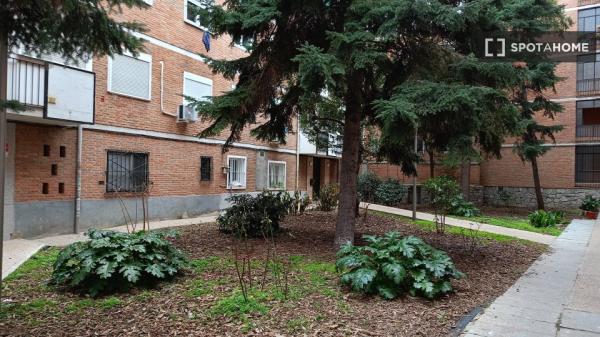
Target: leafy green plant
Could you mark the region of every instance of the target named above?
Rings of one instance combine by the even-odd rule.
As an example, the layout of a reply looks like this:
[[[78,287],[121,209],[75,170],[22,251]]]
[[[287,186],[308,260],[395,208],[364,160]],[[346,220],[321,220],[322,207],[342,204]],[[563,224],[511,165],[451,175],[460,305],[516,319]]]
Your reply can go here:
[[[531,225],[535,227],[549,227],[554,226],[562,222],[563,213],[558,211],[551,211],[537,210],[537,211],[530,213],[528,217]]]
[[[183,253],[177,249],[167,239],[175,236],[174,232],[149,232],[141,231],[133,233],[125,233],[90,229],[86,234],[90,240],[71,244],[60,252],[54,264],[53,274],[49,283],[58,286],[64,286],[95,296],[101,293],[107,293],[126,289],[139,285],[149,285],[162,280],[172,279],[187,263]]]
[[[357,185],[357,192],[360,200],[366,202],[375,202],[375,194],[378,188],[381,183],[381,179],[377,175],[372,172],[367,172],[358,176]]]
[[[458,216],[469,217],[477,216],[481,213],[479,209],[475,207],[473,203],[465,200],[462,194],[457,195],[451,202],[451,207],[449,211],[449,214]]]
[[[418,295],[428,298],[433,298],[452,291],[451,279],[461,278],[462,274],[457,270],[449,256],[444,252],[433,248],[419,238],[413,236],[403,237],[397,232],[390,232],[381,237],[365,235],[362,239],[367,242],[367,246],[344,245],[337,254],[336,268],[341,274],[341,283],[350,286],[352,290],[368,294],[378,294],[386,299],[392,299],[405,292],[414,296]]]
[[[247,194],[239,194],[230,196],[227,200],[232,204],[228,209],[217,218],[219,230],[228,234],[233,234],[239,237],[257,237],[270,236],[276,233],[280,230],[280,222],[283,218],[289,212],[292,201],[287,192],[280,192],[274,193],[270,191],[266,191],[254,196]]]
[[[425,190],[427,191],[430,199],[430,203],[434,210],[435,215],[436,231],[439,233],[444,233],[446,225],[445,223],[446,215],[449,214],[453,207],[453,203],[460,194],[459,186],[455,180],[446,176],[440,176],[438,177],[432,178],[426,181],[424,185]]]
[[[388,180],[382,182],[377,188],[375,192],[375,196],[376,202],[381,204],[390,206],[394,206],[401,202],[405,195],[407,190],[398,180],[389,178]]]
[[[594,198],[594,197],[590,195],[586,195],[586,197],[584,198],[580,207],[581,210],[585,211],[594,212],[598,212],[600,208],[600,199]]]
[[[334,210],[337,206],[339,197],[339,187],[335,184],[330,184],[321,188],[320,192],[317,197],[317,209],[323,211],[330,211]]]
[[[293,196],[286,193],[283,198],[285,203],[289,203],[289,209],[288,214],[298,215],[303,214],[310,203],[310,198],[305,193],[304,195],[299,191],[295,191]]]

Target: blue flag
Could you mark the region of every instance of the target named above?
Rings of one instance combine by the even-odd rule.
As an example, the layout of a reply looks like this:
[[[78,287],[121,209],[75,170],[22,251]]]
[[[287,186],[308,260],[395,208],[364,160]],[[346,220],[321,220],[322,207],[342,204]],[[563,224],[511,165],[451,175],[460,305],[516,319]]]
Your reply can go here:
[[[204,31],[204,35],[203,36],[202,41],[207,51],[210,51],[210,44],[211,42],[210,37],[210,33],[208,31]]]

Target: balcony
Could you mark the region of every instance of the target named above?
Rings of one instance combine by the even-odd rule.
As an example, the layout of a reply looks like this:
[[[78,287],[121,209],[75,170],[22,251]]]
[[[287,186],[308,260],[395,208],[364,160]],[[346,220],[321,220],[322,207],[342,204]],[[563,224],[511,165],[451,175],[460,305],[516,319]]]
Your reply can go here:
[[[591,79],[577,80],[576,85],[576,92],[577,96],[591,96],[600,94],[600,78],[595,78]]]
[[[341,141],[338,136],[331,134],[324,133],[319,137],[322,137],[318,145],[311,142],[305,134],[302,131],[300,134],[299,152],[301,154],[325,157],[340,158],[342,146]]]
[[[14,100],[23,104],[26,108],[17,111],[9,110],[7,119],[37,123],[68,125],[84,123],[94,124],[95,108],[95,73],[78,68],[21,55],[11,55],[8,60],[7,85],[7,100]]]
[[[600,0],[578,0],[578,7],[590,5],[596,4],[600,3]]]

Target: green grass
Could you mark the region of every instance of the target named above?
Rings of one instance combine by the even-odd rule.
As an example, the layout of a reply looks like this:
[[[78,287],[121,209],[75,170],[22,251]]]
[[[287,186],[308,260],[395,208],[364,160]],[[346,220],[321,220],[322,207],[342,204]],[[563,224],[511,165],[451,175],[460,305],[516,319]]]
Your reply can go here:
[[[401,221],[401,222],[415,225],[426,231],[432,231],[432,232],[436,230],[435,223],[431,221],[423,220],[418,220],[414,221],[410,218],[398,215],[377,211],[372,210],[368,212],[379,216],[384,217]],[[480,231],[476,233],[477,237],[478,237],[494,241],[503,242],[509,242],[516,241],[524,243],[530,243],[530,241],[525,240],[509,236],[498,234]],[[457,235],[471,235],[470,231],[461,227],[447,226],[446,229],[446,233]],[[476,227],[473,228],[476,230]]]
[[[539,228],[531,225],[528,218],[523,218],[503,216],[478,216],[474,217],[456,217],[470,221],[510,228],[545,234],[556,236],[560,235],[563,229],[556,227],[543,227]]]
[[[24,277],[34,277],[41,274],[33,272],[47,268],[52,268],[53,265],[61,249],[55,248],[49,248],[40,251],[29,259],[7,277],[3,280],[8,283],[20,279]]]

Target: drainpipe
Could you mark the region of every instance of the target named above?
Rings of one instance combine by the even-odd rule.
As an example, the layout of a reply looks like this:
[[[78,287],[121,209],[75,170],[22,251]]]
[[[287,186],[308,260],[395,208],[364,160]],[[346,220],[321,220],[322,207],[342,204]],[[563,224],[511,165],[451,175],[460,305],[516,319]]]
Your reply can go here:
[[[296,165],[295,186],[295,191],[299,191],[299,161],[300,153],[299,155],[300,135],[300,116],[298,116],[297,121],[297,128],[296,157]]]
[[[83,126],[79,124],[77,131],[77,146],[76,169],[76,189],[75,204],[74,227],[74,232],[75,234],[79,233],[80,222],[81,212],[81,168],[82,154],[83,132]]]

